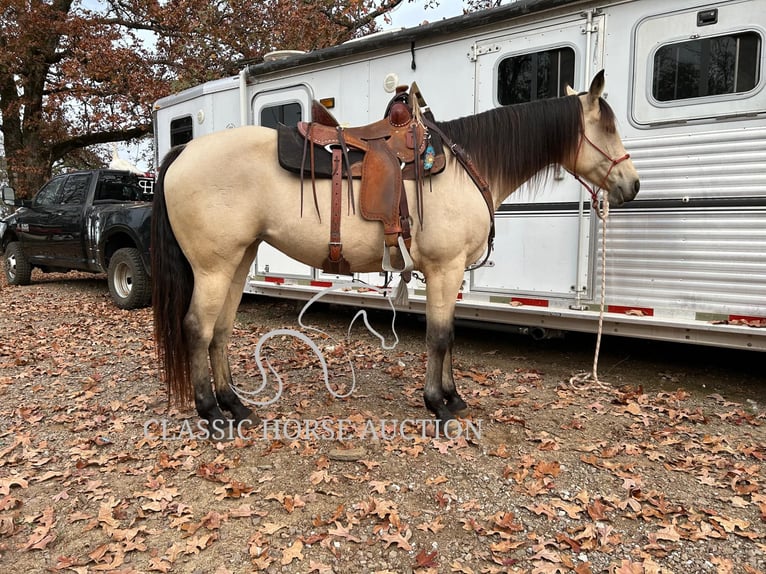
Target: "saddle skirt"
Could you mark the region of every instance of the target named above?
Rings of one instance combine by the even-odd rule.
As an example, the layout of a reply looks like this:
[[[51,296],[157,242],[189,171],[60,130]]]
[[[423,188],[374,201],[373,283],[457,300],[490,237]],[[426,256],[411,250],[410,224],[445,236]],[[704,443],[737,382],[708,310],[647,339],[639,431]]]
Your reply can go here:
[[[421,119],[421,115],[432,120],[431,111],[420,109],[419,102],[424,103],[414,83],[408,94],[406,87],[398,88],[396,94],[389,104],[383,119],[364,126],[345,128],[339,125],[331,113],[318,102],[314,102],[312,108],[313,122],[301,122],[294,128],[281,126],[278,131],[278,154],[280,166],[290,171],[301,174],[302,190],[304,177],[311,177],[315,205],[317,207],[315,179],[327,178],[333,179],[332,192],[331,236],[328,257],[323,268],[325,272],[351,274],[350,267],[343,257],[340,230],[341,179],[347,181],[350,208],[355,210],[352,179],[360,179],[359,209],[363,218],[383,222],[386,250],[390,247],[402,248],[402,244],[409,248],[410,232],[409,211],[403,185],[403,180],[414,180],[418,189],[418,211],[422,226],[422,182],[425,177],[439,173],[444,169],[446,162],[441,140],[437,134],[430,133]],[[384,251],[384,262],[388,254]]]

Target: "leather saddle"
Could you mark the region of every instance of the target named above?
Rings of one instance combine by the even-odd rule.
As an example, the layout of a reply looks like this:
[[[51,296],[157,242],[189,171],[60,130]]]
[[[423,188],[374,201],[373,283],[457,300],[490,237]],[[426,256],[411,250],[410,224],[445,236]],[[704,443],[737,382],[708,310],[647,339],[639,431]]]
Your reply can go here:
[[[350,128],[341,126],[328,110],[317,101],[312,104],[312,122],[300,122],[295,128],[279,127],[279,164],[284,168],[301,175],[302,197],[304,177],[311,177],[315,207],[319,216],[315,179],[332,178],[331,225],[328,257],[322,266],[325,272],[351,275],[350,266],[343,256],[340,229],[343,179],[347,182],[348,210],[355,213],[353,179],[360,179],[359,210],[364,219],[383,222],[385,239],[383,257],[383,269],[387,271],[406,272],[413,268],[408,252],[410,243],[410,216],[403,180],[417,181],[419,220],[422,226],[422,184],[425,177],[441,172],[446,164],[441,139],[426,128],[422,118],[434,121],[417,87],[414,83],[411,88],[400,87],[388,106],[383,119],[364,126]],[[398,248],[404,267],[396,268],[391,265],[391,247]]]

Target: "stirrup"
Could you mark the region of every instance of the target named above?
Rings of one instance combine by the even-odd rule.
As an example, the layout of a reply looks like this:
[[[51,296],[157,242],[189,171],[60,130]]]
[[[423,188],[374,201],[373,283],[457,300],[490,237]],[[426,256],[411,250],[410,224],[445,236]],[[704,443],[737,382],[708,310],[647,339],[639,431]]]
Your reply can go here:
[[[390,256],[390,247],[384,244],[384,248],[382,264],[382,269],[388,272],[405,273],[413,270],[414,264],[411,258],[401,235],[399,235],[397,239],[400,252],[404,261],[404,267],[401,269],[396,269],[391,265]]]

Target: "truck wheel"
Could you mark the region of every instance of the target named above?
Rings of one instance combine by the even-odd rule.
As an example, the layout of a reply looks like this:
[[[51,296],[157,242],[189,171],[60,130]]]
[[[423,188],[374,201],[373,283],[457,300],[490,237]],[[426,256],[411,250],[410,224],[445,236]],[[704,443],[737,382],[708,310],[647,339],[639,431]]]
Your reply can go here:
[[[110,260],[108,270],[108,284],[110,293],[117,307],[128,310],[146,307],[151,301],[151,286],[150,279],[143,263],[139,250],[134,248],[121,248],[114,253]]]
[[[6,277],[9,284],[14,285],[28,285],[31,281],[31,275],[32,269],[31,265],[21,249],[19,242],[10,242],[6,248],[4,258],[4,264]]]

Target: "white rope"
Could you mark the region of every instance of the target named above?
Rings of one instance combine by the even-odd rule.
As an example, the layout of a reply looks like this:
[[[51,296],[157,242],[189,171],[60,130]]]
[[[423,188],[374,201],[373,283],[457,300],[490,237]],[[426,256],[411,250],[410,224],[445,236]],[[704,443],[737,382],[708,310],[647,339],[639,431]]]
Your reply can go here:
[[[578,390],[584,390],[590,387],[587,383],[591,382],[600,388],[605,389],[609,387],[598,379],[598,364],[603,328],[603,321],[605,309],[606,285],[606,244],[607,222],[609,211],[609,205],[608,200],[605,193],[601,208],[596,210],[597,214],[602,224],[601,258],[602,260],[601,271],[601,286],[600,305],[597,334],[593,363],[592,370],[590,373],[584,372],[578,373],[572,376],[569,381],[571,386]]]

